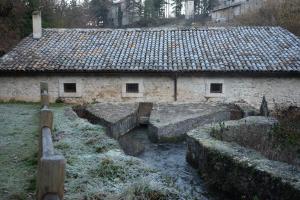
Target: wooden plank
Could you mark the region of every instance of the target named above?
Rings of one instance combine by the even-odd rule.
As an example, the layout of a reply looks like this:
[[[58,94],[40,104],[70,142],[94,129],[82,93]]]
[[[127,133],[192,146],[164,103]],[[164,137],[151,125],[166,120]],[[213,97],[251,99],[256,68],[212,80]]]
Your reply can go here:
[[[49,96],[47,91],[43,91],[41,94],[41,106],[44,107],[42,106],[47,106],[48,108],[49,104]]]
[[[42,157],[46,157],[54,155],[54,149],[52,139],[51,130],[47,127],[43,127],[45,128],[42,128]]]
[[[64,157],[59,155],[53,155],[55,156],[43,157],[41,158],[40,163],[38,175],[38,181],[37,196],[38,200],[42,200],[46,194],[52,193],[53,194],[57,194],[59,198],[59,199],[63,199],[64,189],[65,167],[66,162]]]
[[[53,120],[53,114],[51,110],[47,108],[42,108],[40,114],[40,130],[38,142],[39,146],[38,147],[38,158],[41,158],[42,156],[42,150],[43,152],[42,143],[42,129],[46,127],[50,129],[50,132],[52,132]],[[38,164],[40,161],[41,160],[38,160]]]
[[[52,131],[53,123],[53,114],[51,110],[46,107],[45,106],[42,110],[41,108],[40,117],[40,126],[41,128],[46,127],[50,128],[51,132]]]

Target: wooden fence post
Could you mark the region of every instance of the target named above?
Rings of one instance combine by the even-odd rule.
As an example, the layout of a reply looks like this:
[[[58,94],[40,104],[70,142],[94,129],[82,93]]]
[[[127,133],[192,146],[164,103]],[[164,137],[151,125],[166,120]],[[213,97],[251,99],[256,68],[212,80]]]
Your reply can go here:
[[[40,112],[40,129],[39,138],[38,161],[37,189],[37,200],[63,200],[64,189],[65,169],[66,162],[65,158],[61,155],[55,155],[54,150],[52,138],[53,118],[53,112],[48,108],[49,104],[48,84],[43,82],[40,84],[41,94],[41,104],[42,108]]]
[[[53,156],[46,157],[42,157],[40,161],[39,173],[38,180],[39,183],[38,188],[38,200],[43,200],[46,194],[57,194],[59,198],[59,199],[63,200],[64,188],[65,166],[65,159],[63,156],[59,155],[51,155]]]
[[[48,87],[48,83],[44,82],[41,82],[40,85],[41,101],[41,105],[42,107],[45,106],[49,106],[49,98]]]
[[[63,199],[64,189],[65,166],[65,158],[60,155],[54,155],[54,149],[52,139],[51,131],[49,127],[44,127],[41,131],[41,140],[42,138],[41,147],[41,154],[42,156],[39,161],[38,176],[37,184],[38,188],[37,189],[38,193],[37,200],[44,200],[45,194],[56,194],[59,198],[61,200]],[[54,197],[50,195],[48,198]]]
[[[49,97],[48,92],[44,90],[41,94],[41,107],[47,106],[48,108],[49,104]]]

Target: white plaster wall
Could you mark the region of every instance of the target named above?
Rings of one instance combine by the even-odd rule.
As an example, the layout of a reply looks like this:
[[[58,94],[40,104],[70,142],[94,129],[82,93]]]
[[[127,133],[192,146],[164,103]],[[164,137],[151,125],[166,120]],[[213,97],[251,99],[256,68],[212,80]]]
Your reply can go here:
[[[48,90],[51,98],[50,100],[53,101],[58,97],[58,79],[54,78],[42,77],[0,77],[0,100],[5,101],[11,100],[24,101],[35,102],[40,101],[40,82],[47,82],[49,86]]]
[[[36,102],[40,100],[40,82],[48,82],[49,93],[51,97],[51,101],[54,102],[58,97],[62,97],[71,102],[77,102],[110,101],[114,102],[125,101],[173,101],[174,97],[173,98],[174,89],[173,80],[168,77],[143,77],[135,76],[137,77],[121,76],[75,76],[69,77],[59,76],[51,77],[36,76],[32,77],[0,77],[0,100],[9,101],[9,100],[26,101],[31,101]],[[132,97],[122,94],[122,88],[127,83],[136,83],[142,84],[142,94],[135,97]],[[77,86],[77,93],[73,95],[71,94],[67,94],[62,91],[64,82],[67,83],[76,82]]]
[[[286,78],[264,77],[255,78],[245,77],[226,77],[222,78],[196,77],[186,77],[178,79],[178,101],[217,101],[226,103],[243,100],[256,107],[259,108],[262,98],[265,95],[271,109],[274,105],[274,102],[278,104],[293,105],[300,106],[300,78]],[[211,82],[223,83],[223,87],[224,93],[214,97],[209,94],[209,87]]]
[[[80,95],[70,95],[66,100],[73,102],[91,102],[96,101],[100,102],[138,101],[161,102],[170,102],[174,101],[174,82],[172,78],[168,77],[158,77],[136,76],[132,77],[126,76],[113,76],[75,76],[69,77],[59,76],[45,77],[47,76],[21,77],[0,77],[0,100],[8,100],[31,101],[36,102],[40,100],[40,82],[48,82],[49,92],[52,102],[62,95],[60,90],[62,82],[70,82],[74,81],[78,84],[77,89]],[[222,77],[224,78],[188,76],[190,77],[178,77],[177,86],[177,98],[178,102],[202,102],[217,101],[227,103],[235,101],[244,100],[256,107],[260,106],[262,96],[265,95],[270,106],[273,107],[273,99],[276,103],[290,105],[290,104],[300,106],[300,78],[286,78],[264,77],[257,78],[245,77]],[[126,82],[136,82],[143,84],[143,94],[136,97],[127,97],[122,94],[122,88]],[[223,83],[223,94],[210,94],[209,88],[211,83]]]

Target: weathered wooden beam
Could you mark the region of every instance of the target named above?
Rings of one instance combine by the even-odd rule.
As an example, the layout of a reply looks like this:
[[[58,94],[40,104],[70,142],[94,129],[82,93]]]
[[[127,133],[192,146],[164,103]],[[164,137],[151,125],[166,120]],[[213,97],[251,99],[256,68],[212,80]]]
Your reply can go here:
[[[53,114],[51,110],[47,108],[44,107],[40,112],[40,130],[38,142],[39,143],[38,150],[38,158],[40,158],[44,155],[42,155],[43,149],[43,145],[42,143],[43,139],[42,134],[43,136],[43,128],[48,128],[51,135],[53,123]],[[39,159],[38,164],[40,161]]]
[[[42,154],[40,154],[44,157],[50,156],[54,155],[54,149],[52,139],[51,131],[48,127],[44,127],[43,129],[42,127]]]
[[[60,200],[59,196],[55,194],[48,194],[42,199],[45,200]]]
[[[41,107],[46,106],[48,107],[49,105],[49,96],[48,92],[44,90],[43,92],[42,90],[41,97]]]
[[[48,194],[57,194],[59,198],[59,199],[63,199],[64,189],[65,167],[66,162],[64,157],[60,155],[51,155],[53,156],[44,157],[44,156],[41,158],[40,163],[38,175],[38,179],[37,198],[39,200],[43,200],[44,196]]]
[[[53,123],[53,114],[51,110],[46,107],[45,107],[41,109],[40,116],[40,128],[46,127],[50,128],[51,132],[52,131]]]
[[[38,159],[38,164],[37,187],[37,200],[63,200],[64,189],[65,169],[66,162],[64,157],[60,155],[54,155],[54,150],[52,138],[53,116],[53,112],[48,108],[49,104],[48,84],[44,82],[40,82],[41,96],[41,104],[42,108],[40,112],[40,125]]]

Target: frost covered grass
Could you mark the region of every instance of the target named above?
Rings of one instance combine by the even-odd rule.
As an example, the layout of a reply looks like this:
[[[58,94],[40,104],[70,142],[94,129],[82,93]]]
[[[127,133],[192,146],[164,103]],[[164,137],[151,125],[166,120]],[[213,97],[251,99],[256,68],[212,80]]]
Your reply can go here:
[[[85,199],[89,200],[100,199],[177,199],[173,197],[178,195],[178,191],[174,188],[168,185],[160,173],[160,172],[144,164],[142,160],[134,157],[128,156],[122,151],[117,141],[108,137],[105,133],[105,128],[99,125],[94,125],[83,119],[79,118],[71,108],[61,105],[52,106],[54,113],[54,129],[55,149],[66,157],[67,161],[66,172],[65,191],[65,199]]]
[[[103,199],[177,199],[179,193],[177,189],[172,186],[160,172],[144,164],[142,160],[124,154],[116,140],[108,137],[105,133],[105,128],[99,125],[94,125],[85,120],[80,118],[72,111],[71,106],[60,104],[55,104],[50,106],[54,113],[54,125],[53,129],[55,150],[65,156],[67,160],[66,171],[65,190],[65,200],[71,200],[84,199],[88,200]],[[1,103],[0,109],[0,199],[23,200],[28,200],[35,199],[37,160],[37,149],[39,122],[39,104],[9,103]]]
[[[38,119],[38,114],[39,108],[38,104],[8,103],[0,103],[0,199],[22,200],[27,199],[34,199],[36,185],[35,180],[37,165],[37,153],[38,131],[39,122]]]

